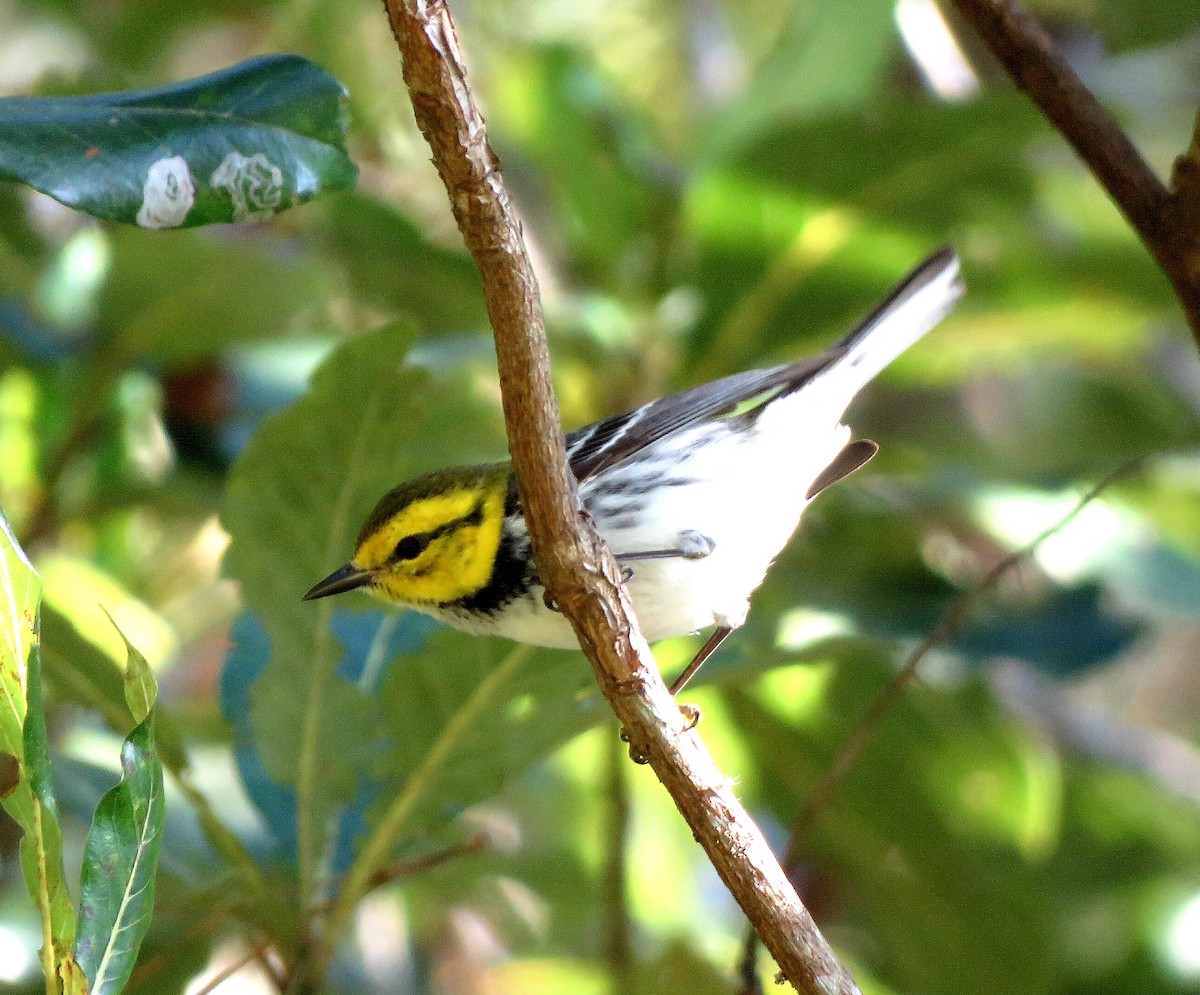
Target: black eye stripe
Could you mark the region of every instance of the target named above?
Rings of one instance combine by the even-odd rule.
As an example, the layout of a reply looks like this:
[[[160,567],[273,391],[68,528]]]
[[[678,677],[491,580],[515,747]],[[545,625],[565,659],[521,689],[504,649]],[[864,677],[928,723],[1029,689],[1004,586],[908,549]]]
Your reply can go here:
[[[463,526],[472,525],[477,526],[482,524],[484,516],[483,503],[476,504],[468,514],[460,518],[447,522],[433,530],[421,533],[415,533],[402,537],[396,544],[389,558],[389,562],[397,562],[415,559],[436,539]]]
[[[422,553],[433,539],[433,533],[423,533],[405,536],[398,541],[389,559],[393,561],[400,561],[414,559]]]

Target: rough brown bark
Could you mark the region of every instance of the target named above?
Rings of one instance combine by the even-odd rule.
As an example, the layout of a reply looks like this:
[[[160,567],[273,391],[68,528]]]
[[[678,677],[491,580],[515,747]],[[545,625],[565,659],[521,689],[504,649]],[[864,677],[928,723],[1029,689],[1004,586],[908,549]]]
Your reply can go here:
[[[601,687],[639,754],[646,756],[719,873],[796,989],[811,995],[847,995],[858,990],[824,940],[762,836],[666,690],[634,619],[614,560],[581,514],[574,481],[569,472],[554,392],[537,283],[524,247],[520,228],[470,88],[452,20],[443,0],[384,0],[403,59],[405,77],[419,127],[429,142],[462,235],[479,269],[495,336],[508,437],[539,573],[548,591],[574,626]]]

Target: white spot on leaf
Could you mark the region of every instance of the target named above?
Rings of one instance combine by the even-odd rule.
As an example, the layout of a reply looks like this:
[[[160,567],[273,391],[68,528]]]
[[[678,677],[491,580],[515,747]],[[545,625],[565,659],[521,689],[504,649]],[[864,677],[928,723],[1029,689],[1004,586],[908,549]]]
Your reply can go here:
[[[264,154],[258,153],[248,157],[232,151],[211,176],[212,186],[228,191],[232,200],[234,222],[253,222],[269,219],[279,210],[283,195],[282,171],[270,162]]]
[[[183,158],[177,156],[158,160],[151,165],[143,188],[143,201],[136,217],[137,223],[142,227],[154,229],[178,227],[183,223],[195,200],[195,187],[187,163]]]

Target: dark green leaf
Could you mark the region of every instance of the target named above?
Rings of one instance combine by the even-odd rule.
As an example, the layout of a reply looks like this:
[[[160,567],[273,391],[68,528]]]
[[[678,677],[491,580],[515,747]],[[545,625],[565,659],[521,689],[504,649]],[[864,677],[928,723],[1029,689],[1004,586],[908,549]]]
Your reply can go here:
[[[163,779],[154,739],[153,714],[131,732],[122,749],[122,780],[105,795],[98,806],[85,846],[81,876],[81,894],[76,958],[88,977],[92,995],[115,995],[123,989],[135,962],[153,910],[155,877],[165,815]]]
[[[0,98],[0,177],[24,182],[69,206],[103,218],[156,229],[224,222],[261,221],[320,194],[352,186],[357,172],[343,148],[345,93],[340,83],[319,67],[297,56],[281,55],[250,60],[212,75],[157,89],[69,98]]]

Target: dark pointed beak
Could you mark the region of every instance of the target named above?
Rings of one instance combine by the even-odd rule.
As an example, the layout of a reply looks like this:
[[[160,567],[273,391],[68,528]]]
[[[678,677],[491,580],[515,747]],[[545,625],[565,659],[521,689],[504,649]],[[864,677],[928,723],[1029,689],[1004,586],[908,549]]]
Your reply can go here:
[[[306,601],[318,599],[356,589],[369,584],[373,575],[372,571],[360,569],[349,563],[339,568],[311,588],[302,598]]]

